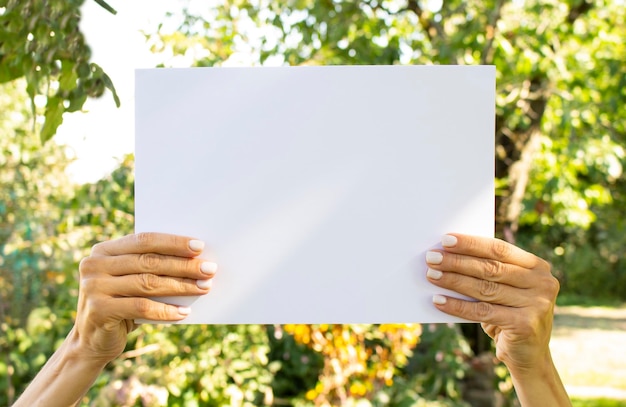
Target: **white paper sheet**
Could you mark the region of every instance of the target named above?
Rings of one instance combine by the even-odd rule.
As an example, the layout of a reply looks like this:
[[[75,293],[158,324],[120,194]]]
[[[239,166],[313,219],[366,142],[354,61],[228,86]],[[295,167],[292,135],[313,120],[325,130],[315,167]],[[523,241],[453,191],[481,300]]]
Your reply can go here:
[[[426,281],[425,250],[437,246],[443,233],[453,232],[492,236],[494,220],[494,138],[495,68],[490,66],[338,66],[324,67],[152,69],[136,71],[136,232],[153,231],[193,236],[205,241],[208,247],[203,256],[219,264],[211,293],[202,297],[164,298],[166,302],[192,306],[192,314],[182,323],[396,323],[461,321],[435,310],[431,295],[444,292]]]

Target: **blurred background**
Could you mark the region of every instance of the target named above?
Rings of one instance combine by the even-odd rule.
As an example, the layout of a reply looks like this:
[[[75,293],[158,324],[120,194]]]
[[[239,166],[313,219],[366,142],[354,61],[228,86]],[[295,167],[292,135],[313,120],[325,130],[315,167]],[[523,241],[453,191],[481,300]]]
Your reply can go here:
[[[133,137],[134,69],[154,67],[369,64],[493,64],[497,67],[496,150],[496,235],[550,260],[562,286],[551,346],[557,366],[576,406],[626,406],[626,222],[626,108],[626,5],[624,0],[469,0],[318,0],[206,0],[202,1],[0,0],[0,405],[12,403],[71,329],[77,294],[77,264],[94,243],[133,232]],[[133,333],[125,353],[108,367],[82,402],[86,406],[512,406],[517,404],[506,369],[495,360],[491,344],[476,325],[393,325],[184,326],[144,326]]]

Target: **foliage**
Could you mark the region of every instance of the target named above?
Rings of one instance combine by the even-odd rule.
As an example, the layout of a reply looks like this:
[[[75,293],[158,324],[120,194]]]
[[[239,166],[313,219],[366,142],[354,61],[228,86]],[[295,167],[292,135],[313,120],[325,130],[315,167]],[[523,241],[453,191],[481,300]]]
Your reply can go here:
[[[297,341],[292,334],[287,333],[281,325],[267,326],[270,348],[269,359],[280,362],[280,368],[275,372],[272,387],[275,400],[281,404],[287,404],[291,401],[303,396],[304,390],[314,388],[318,380],[320,372],[324,366],[324,358],[307,344]]]
[[[2,101],[8,103],[2,111],[17,119],[9,123],[4,116],[2,130],[25,128],[18,138],[1,135],[3,165],[0,169],[0,178],[4,183],[2,199],[2,257],[1,276],[2,312],[0,346],[0,405],[10,404],[34,376],[71,327],[76,297],[76,272],[78,260],[87,254],[86,248],[99,240],[132,232],[133,218],[133,157],[127,157],[113,174],[93,185],[73,187],[62,170],[69,161],[62,148],[53,143],[40,147],[36,136],[28,127],[28,109],[21,115],[12,114],[11,103],[20,99],[20,93],[16,92]],[[264,328],[257,326],[199,326],[186,329],[146,326],[136,332],[127,352],[103,374],[85,400],[96,405],[136,405],[132,395],[140,394],[149,405],[193,405],[190,400],[207,405],[221,405],[244,400],[243,405],[258,405],[266,394],[271,395],[272,366],[268,360],[269,347]],[[14,84],[8,84],[4,88],[9,91]],[[203,403],[210,398],[212,404]]]
[[[72,190],[64,170],[69,161],[62,147],[52,144],[41,146],[37,137],[30,130],[30,111],[25,100],[25,82],[19,81],[0,85],[0,319],[0,390],[0,404],[6,404],[2,397],[12,400],[45,361],[50,352],[69,330],[70,313],[75,307],[73,299],[76,293],[74,285],[65,283],[75,279],[74,274],[65,273],[64,269],[76,261],[76,251],[64,233],[58,233],[58,227],[63,218],[62,205],[71,196]]]
[[[546,105],[538,157],[534,162],[525,202],[525,209],[520,218],[521,229],[519,237],[520,243],[553,263],[555,272],[561,279],[563,292],[581,296],[622,298],[626,297],[626,265],[623,260],[624,232],[625,228],[623,210],[626,204],[626,184],[623,169],[626,162],[626,115],[623,107],[626,101],[624,86],[626,78],[626,48],[623,39],[626,34],[626,12],[623,7],[597,2],[586,11],[586,18],[577,18],[571,28],[572,35],[567,35],[556,27],[546,33],[558,47],[550,51],[555,68],[551,74],[554,89]]]
[[[40,133],[41,142],[44,143],[54,135],[58,127],[62,122],[64,113],[80,110],[88,97],[100,97],[106,88],[111,90],[116,103],[119,107],[119,99],[111,80],[101,67],[91,61],[91,52],[79,28],[80,10],[83,0],[60,1],[36,0],[1,0],[0,5],[0,26],[4,27],[0,34],[0,83],[10,82],[18,78],[26,78],[27,84],[26,91],[30,97],[33,119],[37,112],[36,105],[37,97],[41,97],[46,101]]]
[[[594,399],[580,398],[573,398],[572,403],[573,407],[622,407],[626,405],[626,401],[622,400],[617,400],[605,398]]]
[[[359,398],[387,404],[391,396],[388,391],[393,387],[395,374],[408,363],[408,358],[418,341],[421,330],[421,325],[384,324],[379,326],[363,325],[301,325],[293,324],[284,326],[284,331],[294,336],[295,341],[306,345],[323,356],[324,363],[317,384],[306,392],[306,398],[316,405],[354,405]]]
[[[81,229],[86,240],[75,241],[81,247],[90,247],[95,243],[120,237],[133,232],[134,224],[134,159],[133,155],[127,155],[121,162],[118,168],[108,176],[92,184],[85,184],[76,188],[74,196],[63,207],[66,221],[62,224],[62,231]]]
[[[421,326],[361,326],[309,327],[305,326],[265,327],[256,325],[242,326],[189,326],[185,328],[147,325],[140,328],[132,336],[126,352],[106,369],[83,401],[94,406],[128,406],[259,405],[264,404],[323,405],[321,401],[331,401],[345,390],[356,404],[372,396],[376,405],[409,405],[425,398],[416,395],[415,389],[427,388],[433,377],[441,373],[442,368],[435,370],[436,347],[432,346],[420,351],[422,370],[405,371],[419,337]],[[32,378],[71,326],[76,292],[76,261],[86,254],[85,250],[65,252],[54,252],[43,258],[58,267],[48,290],[33,300],[26,318],[20,323],[3,323],[2,356],[0,363],[0,389],[8,382],[13,386],[0,403],[10,402]],[[39,213],[38,224],[49,226],[41,241],[49,241],[58,237],[75,247],[87,247],[103,237],[119,236],[132,231],[133,194],[132,157],[128,157],[114,173],[95,184],[72,188],[66,178],[42,179],[39,187],[49,195],[51,185],[65,192],[62,202],[55,202],[56,212],[44,212],[38,207],[23,209],[24,213]],[[458,335],[452,335],[449,341],[438,339],[440,345],[456,350]],[[34,173],[51,171],[50,162],[37,162]],[[58,149],[61,163],[66,162],[61,148],[49,142],[44,149]],[[21,190],[20,184],[11,184],[10,190],[25,196],[30,192]],[[457,404],[441,401],[430,405],[458,405],[458,390],[452,395]],[[4,292],[3,303],[12,307],[16,302]],[[430,392],[439,398],[447,394],[448,388]],[[14,151],[20,151],[25,138],[15,140]],[[37,196],[36,205],[47,205],[46,199]],[[10,240],[24,239],[21,229]],[[3,277],[16,269],[3,267]],[[36,142],[36,136],[27,132],[30,141]],[[30,259],[41,254],[29,252]],[[302,383],[302,387],[293,387],[293,383]],[[295,330],[307,327],[306,332]],[[8,287],[3,280],[2,289]]]
[[[245,52],[250,64],[466,64],[493,63],[498,69],[497,128],[498,176],[504,179],[511,176],[509,169],[517,162],[530,139],[529,131],[538,130],[561,146],[569,146],[565,156],[572,157],[592,139],[601,140],[608,134],[615,143],[624,138],[624,122],[612,120],[622,114],[624,75],[624,9],[615,3],[600,1],[594,3],[557,1],[543,2],[470,2],[450,1],[437,5],[433,2],[399,1],[318,2],[298,0],[267,0],[263,1],[240,1],[209,8],[191,0],[187,9],[178,17],[182,19],[180,29],[173,33],[157,33],[149,37],[154,52],[175,56],[191,56],[193,64],[199,66],[219,65],[239,58]],[[511,194],[503,183],[500,194]]]
[[[26,100],[28,86],[23,79],[0,85],[0,299],[0,405],[10,404],[29,382],[70,329],[76,305],[77,287],[77,262],[86,255],[89,245],[108,236],[115,236],[132,231],[132,176],[132,159],[127,159],[119,170],[97,184],[78,188],[71,184],[65,170],[70,161],[64,148],[54,143],[41,144],[31,125],[32,113]]]
[[[98,384],[89,393],[94,395],[93,406],[134,406],[140,401],[140,405],[197,406],[220,406],[225,405],[256,406],[272,400],[272,374],[279,365],[267,358],[269,347],[264,328],[258,325],[218,326],[199,325],[183,327],[144,326],[136,334],[132,348],[115,361],[112,368],[99,378]]]
[[[196,66],[211,66],[243,59],[242,55],[248,55],[247,63],[262,65],[267,64],[466,64],[493,63],[498,68],[496,133],[497,231],[500,236],[520,244],[551,260],[566,290],[588,295],[610,292],[614,295],[623,295],[623,280],[626,269],[620,260],[619,251],[624,242],[622,217],[617,214],[620,208],[614,202],[624,196],[622,177],[624,132],[623,107],[626,97],[622,81],[626,78],[624,38],[624,8],[608,2],[531,1],[506,3],[502,1],[474,2],[447,1],[436,7],[433,2],[395,1],[321,2],[286,0],[242,1],[205,9],[192,2],[181,16],[180,30],[148,36],[154,51],[169,55],[172,64],[178,56],[192,57]],[[319,391],[309,396],[322,404],[331,395]],[[345,401],[351,387],[344,384],[339,400]],[[343,360],[338,370],[348,369],[351,363]],[[352,332],[349,336],[362,345],[364,341]],[[307,326],[296,326],[291,331],[307,331]]]
[[[459,401],[461,392],[460,381],[465,378],[468,368],[468,361],[471,351],[467,343],[459,333],[459,327],[429,324],[426,328],[421,342],[405,371],[409,373],[425,372],[432,371],[438,373],[421,377],[422,381],[415,389],[421,389],[420,393],[423,397],[434,398],[434,399],[446,396]]]
[[[497,67],[496,154],[497,235],[552,259],[565,291],[600,296],[612,278],[622,282],[625,268],[619,251],[623,244],[624,175],[622,170],[626,159],[626,117],[624,113],[626,81],[626,7],[607,0],[585,1],[550,0],[543,1],[507,2],[501,0],[481,1],[340,1],[274,0],[219,2],[209,7],[201,2],[189,0],[186,10],[170,15],[181,23],[177,31],[147,33],[153,51],[163,55],[165,64],[207,66],[237,64],[267,65],[340,64],[493,64]],[[589,268],[607,271],[594,284],[588,285],[584,274]],[[616,285],[611,285],[613,295],[625,295]]]
[[[557,297],[557,306],[565,306],[590,307],[597,308],[595,307],[610,309],[624,307],[626,307],[626,303],[621,300],[613,298],[605,298],[601,299],[587,296],[564,294]]]
[[[545,2],[464,1],[385,1],[238,0],[229,2],[190,2],[186,11],[169,16],[181,22],[179,31],[147,34],[153,50],[170,57],[164,66],[183,56],[202,67],[242,60],[249,64],[367,64],[494,63],[498,69],[496,135],[499,234],[553,261],[555,270],[569,292],[587,295],[607,292],[616,296],[625,295],[623,213],[626,184],[623,173],[626,135],[624,115],[626,11],[617,2],[552,0]],[[0,296],[0,404],[11,403],[71,327],[76,291],[76,264],[94,242],[130,233],[133,225],[133,190],[132,157],[127,157],[112,175],[94,185],[72,186],[63,171],[68,161],[63,149],[50,142],[41,147],[29,123],[43,124],[41,139],[49,139],[65,111],[79,110],[88,95],[98,96],[110,83],[104,73],[90,62],[89,50],[78,28],[80,2],[29,0],[0,3],[0,23],[7,29],[0,34],[0,161]],[[475,378],[473,353],[457,327],[435,326],[211,326],[171,327],[147,325],[134,332],[125,353],[105,371],[83,401],[95,405],[329,405],[333,404],[409,406],[463,406],[463,384]],[[510,391],[510,380],[497,367],[492,387]],[[43,114],[33,102],[38,94],[47,99]],[[22,95],[31,96],[30,109]]]
[[[179,31],[147,35],[154,51],[167,56],[163,66],[189,61],[198,67],[237,63],[258,65],[347,64],[495,64],[497,68],[496,164],[497,206],[496,228],[499,236],[524,246],[552,261],[566,291],[586,295],[623,294],[626,269],[620,255],[625,240],[623,218],[618,212],[623,209],[624,186],[622,170],[625,158],[624,81],[626,77],[626,49],[622,40],[626,36],[625,9],[617,3],[606,1],[543,1],[507,2],[501,1],[471,2],[370,1],[240,0],[207,7],[191,0],[185,12],[172,16],[181,20]],[[293,332],[310,329],[304,326],[291,327]]]
[[[11,309],[2,308],[2,315],[17,321],[23,322],[32,308],[32,304],[43,291],[47,290],[47,284],[55,279],[54,271],[47,259],[52,256],[63,253],[68,248],[63,245],[62,239],[53,237],[61,212],[59,208],[71,193],[64,170],[68,161],[63,150],[57,146],[40,146],[38,141],[29,130],[29,126],[24,120],[28,115],[24,101],[20,96],[24,89],[23,82],[3,85],[0,100],[0,169],[0,253],[2,253],[2,297],[10,300],[14,304]],[[16,100],[21,109],[15,110],[11,109]]]
[[[382,405],[408,405],[409,400],[419,400],[413,391],[442,369],[422,371],[419,384],[416,373],[403,371],[419,338],[420,326],[361,326],[309,327],[305,326],[265,327],[256,325],[242,326],[190,326],[185,328],[147,325],[140,328],[132,336],[126,352],[107,368],[84,399],[84,403],[97,406],[171,405],[176,406],[210,405],[313,404],[310,398],[317,398],[318,402],[337,400],[337,394],[347,391],[354,402],[372,397]],[[5,150],[21,157],[21,161],[5,155],[6,164],[0,172],[6,181],[5,192],[20,196],[20,201],[3,198],[4,208],[11,204],[11,231],[3,250],[2,284],[4,309],[16,312],[18,304],[28,304],[21,312],[22,320],[5,316],[2,329],[0,372],[1,403],[11,402],[28,383],[71,327],[76,294],[76,265],[91,244],[106,238],[113,238],[131,232],[133,223],[133,159],[128,156],[111,175],[96,183],[73,187],[63,173],[57,173],[55,168],[62,170],[69,161],[60,147],[51,142],[40,148],[36,137],[27,125],[29,112],[26,108],[20,122],[7,124],[8,129],[26,126],[20,138],[2,137],[10,145]],[[20,288],[26,291],[48,284],[27,302],[15,299]],[[19,253],[26,262],[21,269],[15,266],[10,253]],[[27,177],[20,185],[12,177],[19,170],[37,179]],[[64,250],[39,251],[54,241]],[[312,341],[295,330],[303,327],[317,340]],[[29,284],[10,280],[30,273]],[[29,153],[38,158],[28,167],[23,157]],[[34,261],[42,265],[42,272],[33,275]],[[30,229],[40,231],[36,239]],[[434,347],[430,348],[431,358],[435,358]],[[19,99],[15,94],[6,101]],[[16,202],[28,206],[18,208]],[[458,392],[451,395],[458,400]]]

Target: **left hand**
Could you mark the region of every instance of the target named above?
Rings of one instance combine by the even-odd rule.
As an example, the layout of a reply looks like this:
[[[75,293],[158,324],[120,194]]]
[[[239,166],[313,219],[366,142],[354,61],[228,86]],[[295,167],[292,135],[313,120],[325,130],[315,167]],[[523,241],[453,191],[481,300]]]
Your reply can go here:
[[[77,344],[75,348],[81,357],[108,362],[114,359],[123,351],[128,333],[136,327],[134,319],[143,319],[167,322],[180,321],[190,313],[189,308],[155,302],[151,297],[168,296],[191,296],[204,295],[209,292],[216,265],[198,258],[205,244],[188,237],[157,233],[140,233],[96,244],[93,248],[90,256],[80,262],[80,286],[76,322],[71,334]]]
[[[431,283],[473,298],[478,301],[469,301],[443,296],[434,296],[435,306],[443,312],[469,320],[480,322],[485,332],[495,341],[497,358],[504,362],[512,373],[524,374],[530,372],[550,359],[549,343],[552,327],[554,305],[559,289],[558,280],[552,276],[550,264],[542,259],[502,240],[456,234],[450,234],[441,239],[444,249],[431,251],[427,255],[428,270],[427,275]]]
[[[144,319],[167,322],[183,320],[190,312],[190,308],[160,303],[150,299],[155,296],[176,296],[203,295],[209,292],[212,278],[217,266],[198,257],[203,251],[204,243],[193,238],[157,233],[139,233],[94,245],[90,256],[82,260],[79,267],[80,281],[76,321],[71,331],[61,346],[48,361],[14,406],[34,406],[61,407],[77,405],[109,361],[120,355],[126,344],[128,333],[136,327],[134,319]]]

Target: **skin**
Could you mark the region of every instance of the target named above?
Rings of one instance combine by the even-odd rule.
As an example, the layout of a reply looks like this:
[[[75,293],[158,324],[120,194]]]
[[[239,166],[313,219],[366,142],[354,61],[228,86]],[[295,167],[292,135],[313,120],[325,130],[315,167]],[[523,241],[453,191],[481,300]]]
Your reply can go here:
[[[64,407],[77,405],[108,362],[118,357],[124,349],[128,334],[136,328],[135,319],[146,319],[160,321],[180,321],[191,312],[188,308],[159,303],[146,298],[154,296],[204,295],[210,291],[210,281],[216,270],[216,265],[199,259],[205,244],[192,238],[154,233],[145,233],[97,244],[90,255],[80,263],[80,286],[76,322],[65,341],[43,368],[14,406],[30,406]],[[548,345],[551,331],[554,303],[559,288],[557,280],[552,276],[547,262],[510,244],[494,239],[453,234],[444,236],[442,249],[427,254],[429,280],[437,286],[453,290],[477,299],[473,302],[435,295],[435,306],[445,313],[480,322],[485,331],[496,343],[497,357],[509,367],[522,406],[571,406],[551,358]]]
[[[192,238],[153,233],[147,233],[128,236],[95,245],[90,255],[80,263],[80,284],[76,322],[62,345],[50,359],[14,406],[73,406],[77,404],[106,365],[121,354],[126,344],[128,334],[136,328],[135,319],[146,319],[160,321],[178,321],[184,319],[191,311],[187,308],[159,303],[144,297],[153,296],[172,296],[203,295],[209,292],[209,283],[217,266],[197,258],[202,252],[204,244]]]
[[[431,283],[439,287],[449,289],[476,299],[477,301],[468,301],[442,296],[434,296],[433,301],[438,309],[446,313],[481,323],[482,328],[495,341],[497,358],[503,362],[510,372],[520,401],[523,407],[560,406],[572,406],[570,401],[553,363],[549,347],[555,301],[559,290],[559,282],[552,276],[550,265],[544,260],[513,245],[497,239],[476,237],[450,233],[441,240],[444,249],[427,254],[428,271],[427,275]]]

